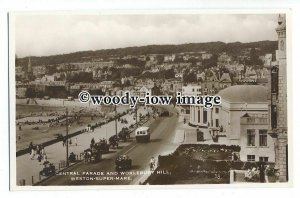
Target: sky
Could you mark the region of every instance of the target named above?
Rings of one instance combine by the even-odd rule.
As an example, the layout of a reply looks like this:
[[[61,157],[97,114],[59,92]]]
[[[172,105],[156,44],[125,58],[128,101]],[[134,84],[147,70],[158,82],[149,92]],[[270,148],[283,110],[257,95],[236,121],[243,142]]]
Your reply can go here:
[[[126,15],[96,15],[70,14],[66,15],[58,14],[42,14],[38,15],[34,14],[20,14],[15,15],[14,32],[16,54],[18,57],[33,56],[43,56],[68,53],[79,51],[118,48],[133,46],[139,46],[157,44],[173,44],[196,43],[218,41],[227,42],[249,42],[265,40],[277,40],[276,30],[278,14],[207,14],[162,14],[140,15],[136,14]]]

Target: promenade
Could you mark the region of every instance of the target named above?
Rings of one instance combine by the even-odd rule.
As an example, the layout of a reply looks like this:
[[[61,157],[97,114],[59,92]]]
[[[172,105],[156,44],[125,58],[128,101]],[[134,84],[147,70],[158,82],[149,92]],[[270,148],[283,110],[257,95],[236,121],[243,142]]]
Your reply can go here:
[[[86,132],[71,138],[73,143],[73,144],[69,146],[69,153],[73,152],[79,156],[83,151],[89,147],[92,137],[97,141],[103,138],[107,139],[116,133],[115,128],[115,120],[107,123],[101,126],[102,127],[95,128],[94,132]],[[25,154],[20,156],[16,158],[16,180],[18,185],[21,180],[25,180],[25,185],[31,185],[37,182],[41,179],[39,176],[39,172],[43,167],[42,162],[43,164],[43,160],[40,164],[37,159],[31,159],[29,154]],[[45,151],[47,155],[48,161],[54,164],[57,170],[58,169],[62,160],[66,161],[66,147],[63,146],[62,142],[58,142],[56,143],[45,147]],[[123,127],[128,127],[137,122],[134,119],[134,114],[126,114],[121,118],[125,118],[128,122],[127,124],[122,123],[118,121],[117,124],[117,129],[118,133]],[[146,115],[147,110],[143,107],[138,109],[138,114]],[[75,144],[77,141],[77,147]],[[97,120],[94,121],[97,122]]]

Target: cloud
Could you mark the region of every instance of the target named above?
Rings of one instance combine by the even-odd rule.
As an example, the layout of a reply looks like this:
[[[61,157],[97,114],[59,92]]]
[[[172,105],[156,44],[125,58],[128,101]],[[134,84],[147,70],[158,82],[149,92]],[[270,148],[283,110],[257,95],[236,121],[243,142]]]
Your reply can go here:
[[[27,14],[25,15],[16,15],[15,31],[16,53],[19,57],[28,56],[40,56],[67,53],[76,51],[93,50],[157,44],[176,44],[217,41],[230,42],[248,42],[264,40],[277,40],[275,29],[277,24],[277,15],[271,14],[249,15],[215,15],[211,14],[203,15],[194,14],[186,15],[85,15],[39,15]]]

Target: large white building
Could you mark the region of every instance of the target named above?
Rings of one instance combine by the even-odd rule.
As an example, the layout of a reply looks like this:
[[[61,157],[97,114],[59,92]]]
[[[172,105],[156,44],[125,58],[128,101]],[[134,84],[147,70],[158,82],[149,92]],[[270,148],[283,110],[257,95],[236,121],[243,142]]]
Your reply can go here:
[[[259,85],[237,85],[226,88],[220,91],[217,95],[221,96],[221,105],[210,108],[206,108],[202,106],[190,106],[190,116],[189,125],[197,127],[201,131],[208,131],[213,137],[218,136],[223,136],[227,144],[240,145],[241,147],[240,157],[242,161],[264,161],[275,162],[274,142],[270,135],[267,134],[268,124],[268,92],[266,87]]]

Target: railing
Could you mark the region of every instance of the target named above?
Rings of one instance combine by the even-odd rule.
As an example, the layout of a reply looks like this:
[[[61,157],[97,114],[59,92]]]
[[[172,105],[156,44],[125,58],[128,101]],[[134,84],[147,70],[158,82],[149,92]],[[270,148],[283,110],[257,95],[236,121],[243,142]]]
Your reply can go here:
[[[241,120],[241,124],[268,124],[268,118],[262,117],[245,117],[247,118],[242,118]]]

